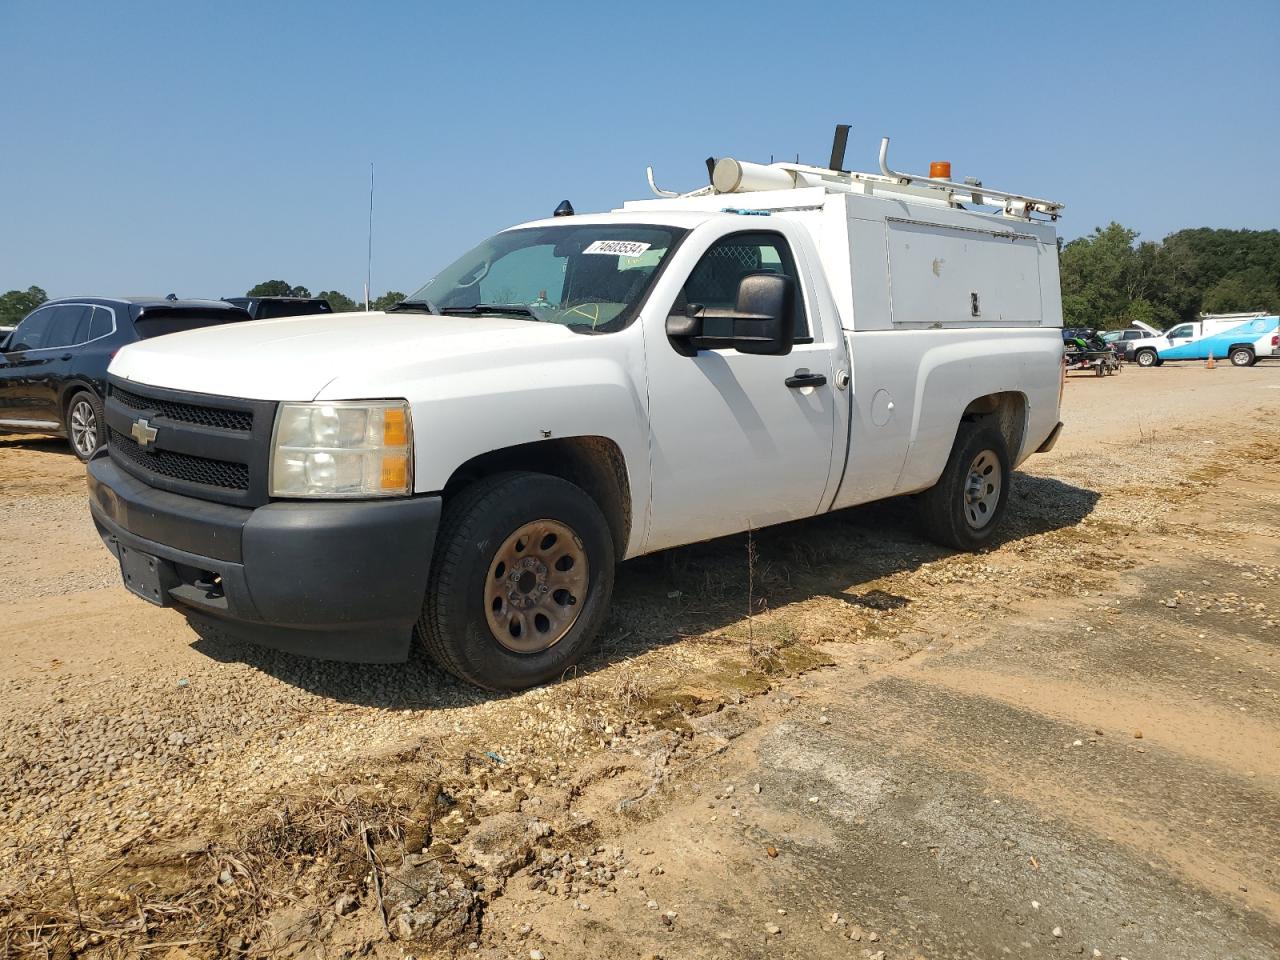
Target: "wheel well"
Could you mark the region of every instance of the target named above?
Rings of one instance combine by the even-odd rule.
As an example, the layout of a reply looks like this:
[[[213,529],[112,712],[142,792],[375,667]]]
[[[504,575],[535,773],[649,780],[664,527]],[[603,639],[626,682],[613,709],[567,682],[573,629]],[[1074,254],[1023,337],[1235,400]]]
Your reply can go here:
[[[562,478],[580,487],[590,495],[607,519],[618,558],[626,554],[631,526],[631,497],[624,457],[616,443],[604,437],[589,436],[548,439],[496,450],[474,457],[457,468],[446,483],[443,493],[446,504],[464,488],[475,481],[497,473],[518,470],[542,473]]]
[[[83,381],[71,381],[63,387],[60,402],[60,410],[65,420],[72,400],[79,392],[87,392],[98,397],[100,403],[102,399],[91,385]]]
[[[1229,355],[1238,349],[1245,349],[1252,353],[1256,352],[1252,343],[1237,343],[1231,345],[1228,349],[1227,354]]]
[[[987,423],[997,428],[1003,435],[1010,460],[1014,464],[1018,463],[1025,432],[1027,402],[1024,394],[1012,391],[989,394],[975,399],[966,406],[961,418],[962,422]]]

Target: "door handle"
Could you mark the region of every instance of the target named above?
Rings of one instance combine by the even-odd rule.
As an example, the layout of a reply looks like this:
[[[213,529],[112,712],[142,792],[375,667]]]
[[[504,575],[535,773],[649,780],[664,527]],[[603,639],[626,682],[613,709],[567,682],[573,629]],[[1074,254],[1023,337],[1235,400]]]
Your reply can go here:
[[[73,353],[64,353],[58,358],[62,361],[70,361],[73,357]]]
[[[797,388],[821,386],[827,384],[827,377],[822,374],[809,372],[805,370],[798,370],[795,374],[785,379],[785,385],[789,388],[797,389]]]

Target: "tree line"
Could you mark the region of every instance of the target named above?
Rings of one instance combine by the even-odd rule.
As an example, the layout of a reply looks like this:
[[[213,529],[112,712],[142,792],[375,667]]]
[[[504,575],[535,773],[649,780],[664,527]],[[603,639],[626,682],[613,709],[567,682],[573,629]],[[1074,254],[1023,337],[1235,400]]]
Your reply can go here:
[[[1280,230],[1259,231],[1198,228],[1179,230],[1160,242],[1138,241],[1138,232],[1114,222],[1061,246],[1060,260],[1064,321],[1069,326],[1120,328],[1141,320],[1162,330],[1204,312],[1262,311],[1280,313]],[[0,325],[13,325],[47,298],[44,289],[34,286],[0,295]],[[273,279],[253,286],[246,295],[311,297],[308,288]],[[324,290],[314,295],[328,300],[335,312],[358,311],[364,305],[336,290]],[[370,303],[372,310],[383,310],[404,299],[405,294],[391,290]]]
[[[282,280],[271,280],[257,284],[245,294],[250,297],[267,297],[271,296],[311,298],[313,294],[305,286],[293,286]],[[350,312],[364,309],[363,303],[357,301],[336,290],[327,290],[314,294],[314,297],[327,300],[335,312]],[[385,310],[405,299],[405,294],[398,291],[390,291],[370,301],[370,309],[376,311]]]
[[[1114,222],[1061,246],[1060,259],[1064,321],[1067,326],[1122,328],[1138,320],[1164,330],[1179,322],[1194,319],[1200,314],[1253,311],[1280,312],[1280,230],[1259,231],[1198,228],[1179,230],[1159,242],[1137,242],[1139,233]]]

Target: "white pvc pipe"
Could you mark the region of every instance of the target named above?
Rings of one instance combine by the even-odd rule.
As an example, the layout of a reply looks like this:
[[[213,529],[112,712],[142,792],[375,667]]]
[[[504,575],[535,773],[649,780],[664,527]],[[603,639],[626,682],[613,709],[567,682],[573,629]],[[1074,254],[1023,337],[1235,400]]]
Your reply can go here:
[[[796,185],[796,178],[789,172],[774,166],[740,161],[730,158],[721,158],[715,164],[712,175],[712,183],[717,193],[734,193],[760,191],[793,189]]]

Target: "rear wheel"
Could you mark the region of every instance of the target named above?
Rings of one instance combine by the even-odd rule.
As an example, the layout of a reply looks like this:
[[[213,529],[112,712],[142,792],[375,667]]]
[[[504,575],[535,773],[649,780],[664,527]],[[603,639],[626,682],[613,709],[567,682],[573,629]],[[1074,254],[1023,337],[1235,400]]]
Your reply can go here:
[[[1253,365],[1256,361],[1255,354],[1251,348],[1242,346],[1232,347],[1230,354],[1230,360],[1232,364],[1238,367],[1247,367]]]
[[[614,550],[607,522],[594,501],[579,487],[556,477],[531,473],[509,473],[487,478],[464,490],[446,509],[418,633],[434,660],[461,679],[491,690],[517,690],[558,678],[584,654],[606,617],[614,578]]]
[[[929,538],[942,545],[969,551],[980,549],[993,538],[1002,520],[1010,486],[1010,464],[1003,435],[993,427],[962,423],[946,466],[936,485],[921,495],[923,529]]]
[[[1156,352],[1150,349],[1144,349],[1136,352],[1135,357],[1137,364],[1141,367],[1151,367],[1156,365],[1158,358]]]
[[[102,444],[103,440],[104,419],[102,403],[95,393],[85,390],[75,393],[68,405],[66,415],[67,436],[72,450],[81,461],[87,461]]]

